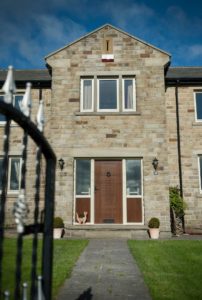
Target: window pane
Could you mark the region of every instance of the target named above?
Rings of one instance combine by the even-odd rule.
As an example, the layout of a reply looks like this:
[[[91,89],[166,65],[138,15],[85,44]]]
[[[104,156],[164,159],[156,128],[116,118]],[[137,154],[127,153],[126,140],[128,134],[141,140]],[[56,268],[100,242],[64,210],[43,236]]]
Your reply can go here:
[[[83,80],[83,110],[88,110],[92,109],[92,80]]]
[[[141,160],[126,160],[126,183],[127,195],[141,195]]]
[[[19,111],[20,109],[19,102],[22,101],[23,95],[15,95],[14,100],[14,107],[18,109]]]
[[[76,195],[89,195],[90,193],[90,160],[77,160],[76,163]]]
[[[19,183],[20,167],[20,159],[18,158],[13,158],[11,159],[10,174],[10,190],[18,190],[19,188]]]
[[[6,117],[2,114],[0,114],[0,122],[5,122],[6,121]],[[0,101],[4,101],[4,100],[3,97],[4,99],[3,95],[0,95]]]
[[[133,109],[133,80],[129,79],[125,79],[124,82],[124,108],[127,109]]]
[[[3,159],[0,159],[0,190],[2,190],[2,178],[3,164]]]
[[[117,109],[117,80],[99,80],[99,109]]]

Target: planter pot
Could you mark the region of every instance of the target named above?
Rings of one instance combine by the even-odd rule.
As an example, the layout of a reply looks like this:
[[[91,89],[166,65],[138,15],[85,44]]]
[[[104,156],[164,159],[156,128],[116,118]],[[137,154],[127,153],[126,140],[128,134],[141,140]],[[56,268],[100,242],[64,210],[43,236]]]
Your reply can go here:
[[[63,232],[63,228],[54,228],[53,233],[53,238],[56,239],[60,239],[62,236]]]
[[[152,239],[158,239],[159,237],[159,228],[149,228],[149,232],[151,240]]]

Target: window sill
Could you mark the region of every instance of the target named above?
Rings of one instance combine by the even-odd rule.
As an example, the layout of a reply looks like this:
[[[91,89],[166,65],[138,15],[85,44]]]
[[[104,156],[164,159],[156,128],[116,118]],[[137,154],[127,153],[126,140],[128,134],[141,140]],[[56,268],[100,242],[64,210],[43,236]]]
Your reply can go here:
[[[131,115],[135,115],[140,116],[141,114],[142,113],[135,111],[137,112],[133,112],[129,111],[131,112],[76,112],[75,115],[78,116],[104,116],[102,115],[109,116],[117,116],[121,115],[119,116],[128,115],[126,116]]]
[[[202,126],[202,121],[194,121],[196,122],[192,122],[192,126]]]

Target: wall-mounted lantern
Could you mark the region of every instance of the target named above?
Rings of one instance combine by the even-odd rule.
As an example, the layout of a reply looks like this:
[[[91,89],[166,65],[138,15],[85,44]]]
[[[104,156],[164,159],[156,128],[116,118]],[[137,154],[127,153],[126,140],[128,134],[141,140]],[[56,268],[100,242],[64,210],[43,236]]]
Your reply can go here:
[[[152,163],[154,170],[154,175],[157,175],[158,173],[157,168],[158,170],[158,164],[159,162],[157,158],[155,157],[152,162]]]
[[[61,157],[58,161],[58,163],[61,171],[62,170],[63,170],[65,163],[63,159]]]

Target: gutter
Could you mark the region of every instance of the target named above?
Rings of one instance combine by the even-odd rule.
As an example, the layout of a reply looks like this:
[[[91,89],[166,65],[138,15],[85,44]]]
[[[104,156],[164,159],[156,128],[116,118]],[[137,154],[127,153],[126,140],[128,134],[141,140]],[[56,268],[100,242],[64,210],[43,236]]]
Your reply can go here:
[[[179,176],[180,194],[183,200],[183,187],[182,170],[181,152],[181,143],[180,128],[179,111],[179,101],[178,92],[178,88],[180,84],[180,80],[176,80],[175,86],[175,90],[176,106],[176,116],[177,134],[177,142],[178,156],[178,160]],[[185,234],[185,226],[184,221],[184,217],[183,215],[182,220],[183,231]]]

